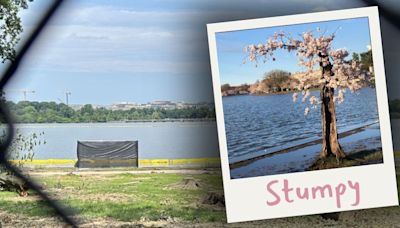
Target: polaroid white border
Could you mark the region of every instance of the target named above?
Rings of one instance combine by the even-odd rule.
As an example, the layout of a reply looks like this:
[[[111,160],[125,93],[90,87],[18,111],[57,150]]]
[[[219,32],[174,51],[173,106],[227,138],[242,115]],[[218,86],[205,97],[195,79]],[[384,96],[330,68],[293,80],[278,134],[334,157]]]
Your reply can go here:
[[[360,8],[332,11],[276,17],[228,22],[207,24],[209,46],[218,132],[227,216],[228,223],[246,221],[295,216],[372,208],[398,205],[398,199],[391,131],[387,93],[378,9],[377,7]],[[373,54],[374,70],[376,77],[376,88],[383,153],[383,164],[378,164],[316,171],[312,171],[236,179],[231,179],[230,175],[221,90],[216,41],[216,33],[288,25],[356,18],[368,17]],[[346,183],[350,181],[358,182],[360,189],[360,203],[356,206],[351,205],[355,195],[343,195],[341,209],[337,208],[335,197],[315,200],[299,200],[292,203],[283,202],[275,206],[267,206],[267,200],[271,200],[271,196],[267,192],[267,184],[274,180],[278,180],[280,185],[284,179],[288,180],[292,187],[305,187],[322,186],[329,184],[334,187],[341,183]]]

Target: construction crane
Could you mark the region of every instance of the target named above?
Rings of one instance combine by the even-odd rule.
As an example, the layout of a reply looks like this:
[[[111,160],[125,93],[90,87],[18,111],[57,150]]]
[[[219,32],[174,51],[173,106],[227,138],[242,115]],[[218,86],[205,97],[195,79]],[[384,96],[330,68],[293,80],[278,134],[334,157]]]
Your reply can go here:
[[[68,91],[63,92],[65,93],[66,99],[66,104],[68,107],[69,103],[69,97],[72,93]]]
[[[32,94],[36,92],[33,90],[26,90],[20,89],[22,90],[9,90],[9,92],[18,92],[23,94],[24,100],[25,101],[27,101],[27,95],[28,93],[32,93]]]

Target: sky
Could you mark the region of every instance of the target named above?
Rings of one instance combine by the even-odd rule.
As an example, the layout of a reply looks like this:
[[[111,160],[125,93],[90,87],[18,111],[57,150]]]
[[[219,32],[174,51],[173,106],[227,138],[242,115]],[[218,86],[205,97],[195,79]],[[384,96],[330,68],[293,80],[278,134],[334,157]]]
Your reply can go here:
[[[287,71],[292,73],[305,71],[304,67],[298,66],[298,59],[295,52],[289,52],[282,50],[277,50],[275,55],[276,61],[269,61],[264,64],[260,62],[257,67],[252,63],[243,64],[243,61],[246,57],[243,48],[251,44],[265,44],[268,38],[276,32],[284,31],[285,33],[292,34],[293,38],[298,39],[302,38],[298,35],[308,31],[314,31],[314,35],[318,35],[315,29],[320,28],[322,33],[329,35],[336,31],[336,36],[332,43],[333,49],[346,48],[350,54],[354,52],[359,53],[368,51],[367,45],[370,45],[370,39],[368,18],[355,18],[357,19],[338,20],[315,23],[300,24],[284,26],[280,26],[247,30],[242,30],[230,32],[221,32],[216,34],[217,48],[221,82],[223,84],[228,83],[232,85],[238,85],[246,83],[253,83],[257,80],[262,79],[264,74],[269,71],[277,69]]]
[[[79,1],[68,1],[49,24],[26,56],[17,73],[6,89],[6,97],[14,101],[23,100],[22,90],[35,90],[34,94],[27,94],[28,101],[46,101],[65,102],[65,91],[71,91],[70,104],[84,104],[88,103],[105,105],[124,101],[142,103],[158,100],[165,100],[189,102],[213,102],[213,91],[211,77],[207,37],[206,24],[209,23],[320,11],[363,6],[361,1],[334,0],[336,1],[314,0],[307,1],[293,0],[282,1],[278,0],[222,0],[218,1],[210,0],[140,0],[136,1],[83,0]],[[396,63],[400,50],[400,45],[389,46],[397,42],[400,33],[391,25],[383,20],[382,27],[387,36],[383,38],[384,44],[390,48],[384,49],[385,61],[391,63],[387,69],[389,83],[389,95],[400,97],[398,90],[400,65]],[[21,11],[24,33],[21,40],[29,33],[48,6],[49,0],[36,0],[29,4],[29,9]],[[264,39],[264,34],[260,36],[252,42]],[[362,41],[359,45],[363,49],[367,43]]]
[[[125,101],[144,103],[156,100],[166,100],[190,102],[212,102],[212,89],[210,85],[210,76],[208,72],[208,63],[199,59],[198,55],[192,55],[191,42],[198,42],[199,38],[194,35],[187,23],[181,21],[181,17],[189,17],[197,13],[184,10],[176,10],[170,11],[166,8],[160,9],[150,3],[137,8],[132,2],[122,1],[75,1],[65,6],[53,21],[48,26],[20,68],[16,79],[6,89],[7,98],[17,101],[23,99],[23,94],[18,90],[35,90],[34,94],[28,94],[28,100],[51,101],[65,101],[64,91],[71,91],[70,103],[83,103],[106,104]],[[32,3],[27,11],[22,13],[22,19],[27,35],[37,20],[38,16],[37,12],[44,11],[48,6],[46,1],[37,0]],[[198,67],[194,72],[193,67]]]

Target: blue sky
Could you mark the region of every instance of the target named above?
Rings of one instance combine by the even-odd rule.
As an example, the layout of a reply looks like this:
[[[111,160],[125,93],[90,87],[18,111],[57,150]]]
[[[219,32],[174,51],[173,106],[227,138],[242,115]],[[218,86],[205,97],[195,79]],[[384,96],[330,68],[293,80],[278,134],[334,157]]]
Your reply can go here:
[[[212,102],[212,88],[210,82],[209,63],[193,51],[192,42],[198,42],[202,37],[198,36],[196,29],[191,28],[187,21],[183,21],[182,17],[191,18],[199,13],[185,9],[164,8],[167,4],[160,4],[141,2],[134,4],[130,1],[75,1],[66,5],[46,29],[21,66],[15,80],[6,89],[7,98],[17,101],[22,99],[24,95],[15,91],[23,89],[34,90],[36,94],[28,94],[29,100],[52,101],[58,102],[64,99],[63,91],[67,90],[72,92],[70,103],[83,103],[106,104],[123,101],[127,101],[143,103],[155,100],[167,100],[191,102]],[[41,12],[48,7],[47,1],[38,0],[31,3],[30,8],[22,13],[22,18],[26,34],[30,31]]]
[[[191,102],[212,102],[213,98],[206,27],[208,23],[320,11],[363,6],[359,1],[336,0],[332,1],[320,0],[303,1],[299,0],[249,0],[137,0],[133,1],[115,0],[81,0],[79,1],[68,1],[42,34],[26,57],[15,78],[6,89],[8,99],[18,101],[23,98],[22,93],[12,91],[24,89],[34,90],[36,94],[28,94],[28,100],[47,101],[64,101],[63,91],[71,91],[70,104],[109,104],[122,101],[144,103],[155,100],[167,100]],[[26,35],[32,28],[41,14],[48,6],[49,0],[35,0],[30,5],[29,9],[21,12]],[[399,50],[399,45],[386,49],[385,54],[390,53],[386,61],[396,61],[396,54]],[[390,64],[393,82],[388,85],[398,85],[398,64]],[[398,35],[396,31],[385,39],[396,44]],[[253,42],[264,39],[264,35],[260,34]],[[249,64],[244,71],[255,70]],[[365,48],[366,42],[360,42],[360,47]]]
[[[370,45],[370,40],[368,18],[357,18],[355,19],[328,21],[327,22],[302,24],[245,30],[218,33],[216,34],[217,46],[221,83],[228,83],[232,85],[238,85],[246,83],[253,83],[257,80],[262,78],[265,72],[276,69],[280,69],[294,73],[305,69],[298,65],[298,59],[294,52],[289,53],[283,50],[277,50],[275,56],[277,61],[269,61],[265,63],[260,62],[257,67],[252,63],[241,64],[246,56],[242,49],[249,44],[265,44],[266,40],[276,32],[282,31],[292,34],[293,38],[302,38],[298,35],[308,31],[315,31],[318,26],[324,34],[330,34],[336,31],[336,36],[332,44],[333,49],[346,48],[350,54],[354,52],[358,53],[367,51],[367,45]]]

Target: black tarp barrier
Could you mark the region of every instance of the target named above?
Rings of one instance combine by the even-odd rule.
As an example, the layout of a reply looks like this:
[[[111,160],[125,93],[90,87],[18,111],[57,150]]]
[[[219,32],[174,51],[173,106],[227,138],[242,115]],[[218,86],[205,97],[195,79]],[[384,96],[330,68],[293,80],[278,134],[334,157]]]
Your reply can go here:
[[[98,141],[78,141],[77,146],[77,153],[78,161],[76,165],[79,168],[93,168],[116,167],[138,167],[138,141],[112,141],[100,140]]]

